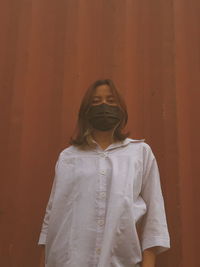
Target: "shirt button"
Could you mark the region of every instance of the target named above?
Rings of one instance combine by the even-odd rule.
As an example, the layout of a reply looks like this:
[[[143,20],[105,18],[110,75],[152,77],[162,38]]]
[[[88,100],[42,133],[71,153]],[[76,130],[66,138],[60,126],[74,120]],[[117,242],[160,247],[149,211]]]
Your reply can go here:
[[[105,171],[103,169],[102,171],[101,169],[100,174],[105,175]]]
[[[101,249],[100,248],[96,248],[96,253],[99,255],[101,253]]]
[[[102,226],[104,225],[104,219],[103,221],[102,219],[98,221],[98,223],[101,227]]]
[[[100,195],[101,198],[105,198],[106,194],[105,192],[101,192]]]

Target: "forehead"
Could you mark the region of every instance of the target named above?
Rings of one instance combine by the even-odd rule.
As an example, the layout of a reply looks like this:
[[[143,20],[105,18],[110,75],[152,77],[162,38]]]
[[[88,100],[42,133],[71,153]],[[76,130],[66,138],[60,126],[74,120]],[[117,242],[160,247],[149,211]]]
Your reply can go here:
[[[109,95],[113,95],[111,88],[106,84],[107,85],[101,85],[96,87],[94,94],[94,96],[102,96]]]

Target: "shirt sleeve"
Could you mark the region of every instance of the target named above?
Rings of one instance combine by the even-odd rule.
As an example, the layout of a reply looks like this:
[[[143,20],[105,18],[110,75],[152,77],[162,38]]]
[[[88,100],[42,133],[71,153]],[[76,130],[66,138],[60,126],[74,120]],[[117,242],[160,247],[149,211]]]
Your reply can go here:
[[[141,241],[142,251],[148,248],[157,246],[156,253],[158,254],[165,251],[170,248],[170,240],[165,212],[164,201],[161,188],[159,172],[156,160],[154,156],[150,147],[146,143],[143,149],[144,157],[143,166],[143,179],[142,186],[141,195],[145,202],[147,206],[147,212],[144,217],[142,223]]]
[[[56,183],[56,176],[58,165],[58,161],[57,161],[55,169],[55,175],[51,191],[50,195],[46,208],[45,215],[44,217],[42,226],[39,238],[38,245],[44,245],[46,244],[46,240],[48,229],[49,222],[52,206],[55,193]]]

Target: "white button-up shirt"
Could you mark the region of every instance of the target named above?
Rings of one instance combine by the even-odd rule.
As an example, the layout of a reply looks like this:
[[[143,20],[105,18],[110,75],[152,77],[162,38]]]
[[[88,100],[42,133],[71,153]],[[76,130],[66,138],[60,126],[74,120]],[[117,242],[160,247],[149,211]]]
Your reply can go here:
[[[167,250],[170,246],[169,236],[157,163],[149,145],[142,140],[134,140],[127,137],[124,141],[115,143],[103,151],[97,144],[95,148],[81,149],[75,146],[71,146],[61,152],[56,165],[55,177],[44,220],[38,244],[45,244],[46,267],[137,267],[142,260],[142,251],[151,247],[158,246],[157,253]],[[140,224],[140,231],[137,230]]]

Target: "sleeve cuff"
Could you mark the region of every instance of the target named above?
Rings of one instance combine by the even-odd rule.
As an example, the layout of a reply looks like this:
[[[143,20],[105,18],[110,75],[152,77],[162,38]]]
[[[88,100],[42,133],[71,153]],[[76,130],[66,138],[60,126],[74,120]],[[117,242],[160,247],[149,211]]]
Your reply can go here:
[[[142,245],[142,251],[144,251],[146,249],[153,247],[157,247],[156,252],[156,254],[159,254],[166,251],[170,248],[170,241],[167,237],[166,239],[158,237],[155,237],[147,240],[143,240]]]
[[[42,233],[41,233],[39,238],[38,245],[45,245],[46,243],[46,234]]]

